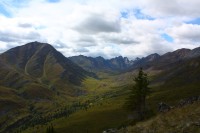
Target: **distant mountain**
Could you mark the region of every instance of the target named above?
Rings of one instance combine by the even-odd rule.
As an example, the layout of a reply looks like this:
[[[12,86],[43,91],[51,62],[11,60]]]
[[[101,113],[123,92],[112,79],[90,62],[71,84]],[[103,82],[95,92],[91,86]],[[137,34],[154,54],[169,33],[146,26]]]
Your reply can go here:
[[[158,55],[157,53],[149,55],[150,56],[144,57],[140,59],[135,60],[133,64],[128,70],[129,71],[133,71],[131,70],[138,69],[140,67],[147,68],[164,70],[165,69],[170,68],[174,65],[177,65],[177,63],[186,61],[200,56],[200,47],[192,50],[183,48],[184,49],[179,49],[175,51],[166,53],[167,54],[162,55]]]
[[[154,78],[153,82],[164,82],[166,87],[167,86],[178,86],[196,84],[199,82],[200,77],[199,72],[200,74],[200,48],[196,48],[191,50],[190,49],[186,49],[182,48],[184,49],[179,49],[175,51],[166,53],[166,54],[160,56],[156,54],[155,55],[153,59],[154,60],[148,60],[153,55],[148,56],[144,58],[140,59],[131,66],[128,70],[129,71],[134,71],[138,69],[139,67],[143,67],[145,70],[157,72],[155,77]]]
[[[140,67],[146,67],[144,66],[151,62],[156,61],[160,58],[160,55],[156,53],[149,55],[146,57],[141,58],[137,58],[129,68],[125,70],[130,71],[136,69]]]
[[[130,67],[133,63],[133,61],[130,61],[127,57],[123,57],[121,56],[110,59],[103,59],[105,58],[98,56],[100,57],[92,58],[94,57],[89,57],[81,55],[77,56],[69,57],[69,59],[80,66],[86,70],[91,71],[97,71],[112,72],[116,72],[124,70]]]

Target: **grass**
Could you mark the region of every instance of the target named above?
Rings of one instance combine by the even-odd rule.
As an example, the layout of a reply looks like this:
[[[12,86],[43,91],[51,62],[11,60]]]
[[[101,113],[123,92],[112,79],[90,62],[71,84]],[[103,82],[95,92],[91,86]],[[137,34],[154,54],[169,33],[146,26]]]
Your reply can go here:
[[[95,105],[95,106],[86,111],[86,110],[79,111],[68,118],[66,119],[60,119],[52,122],[57,124],[55,126],[56,131],[60,132],[61,133],[65,133],[65,131],[67,131],[73,133],[73,132],[78,133],[88,132],[93,133],[99,133],[106,129],[110,128],[114,128],[117,126],[121,126],[123,123],[127,118],[127,112],[122,108],[123,102],[121,98],[117,98],[119,99],[113,99],[113,102],[112,100],[104,101],[104,104]]]
[[[63,133],[69,132],[70,133],[100,133],[104,130],[111,128],[119,127],[125,123],[123,122],[126,122],[128,117],[127,116],[128,112],[123,107],[123,105],[125,97],[123,95],[122,97],[118,97],[110,99],[106,99],[100,102],[93,104],[92,103],[90,108],[86,110],[81,110],[73,114],[69,117],[68,118],[62,117],[64,118],[57,119],[51,122],[54,126],[56,132]],[[33,131],[40,132],[45,132],[46,127],[41,127],[37,128],[30,128],[23,133],[32,133]]]
[[[162,113],[151,119],[147,121],[137,123],[135,126],[130,126],[125,129],[122,129],[118,132],[121,133],[172,133],[170,132],[177,133],[199,133],[200,131],[199,124],[200,126],[200,102],[198,102],[191,105],[188,105],[182,108],[178,108],[170,111],[166,113]]]
[[[13,90],[9,88],[3,87],[0,86],[0,119],[0,126],[1,124],[0,132],[4,129],[9,125],[12,124],[18,120],[28,115],[28,110],[26,108],[26,103],[23,99],[16,95],[16,91]]]
[[[81,133],[86,132],[97,133],[107,129],[110,128],[120,127],[122,125],[126,122],[128,118],[128,114],[127,110],[125,110],[123,106],[129,86],[123,86],[119,87],[119,83],[114,81],[116,77],[114,76],[109,77],[105,77],[103,74],[102,79],[98,80],[93,78],[88,78],[83,82],[83,86],[86,91],[87,91],[87,95],[81,96],[80,96],[74,101],[78,101],[77,100],[82,102],[90,100],[90,107],[86,110],[80,110],[73,114],[68,117],[64,117],[50,122],[53,123],[55,130],[60,133],[64,133],[67,131],[71,133],[75,132],[76,133]],[[31,133],[35,131],[38,132],[45,132],[47,125],[43,126],[42,127],[41,125],[36,128],[31,128],[27,129],[24,133]]]

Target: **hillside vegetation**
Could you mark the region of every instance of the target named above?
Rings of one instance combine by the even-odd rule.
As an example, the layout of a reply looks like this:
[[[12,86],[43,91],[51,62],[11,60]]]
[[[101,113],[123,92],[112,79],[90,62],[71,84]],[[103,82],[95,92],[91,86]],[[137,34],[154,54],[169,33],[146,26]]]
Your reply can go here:
[[[191,105],[188,105],[182,108],[177,108],[170,111],[166,113],[162,113],[149,120],[142,122],[140,122],[133,126],[130,126],[126,128],[119,130],[118,133],[173,133],[199,133],[200,131],[200,102],[198,102]]]

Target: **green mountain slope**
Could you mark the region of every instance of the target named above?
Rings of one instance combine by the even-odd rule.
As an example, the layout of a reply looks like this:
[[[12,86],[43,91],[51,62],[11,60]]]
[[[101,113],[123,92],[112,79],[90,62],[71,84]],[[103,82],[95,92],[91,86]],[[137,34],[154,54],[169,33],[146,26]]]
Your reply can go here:
[[[56,110],[56,107],[62,107],[61,103],[69,101],[74,97],[85,92],[80,88],[82,81],[89,76],[94,76],[94,74],[86,71],[65,57],[59,52],[54,49],[51,45],[37,42],[33,42],[25,45],[13,48],[5,52],[0,55],[0,92],[3,92],[0,96],[0,114],[1,122],[5,123],[7,124],[0,125],[1,130],[0,131],[7,127],[8,128],[13,129],[8,126],[18,127],[14,123],[18,121],[24,117],[34,117],[31,107],[38,111],[36,112],[45,113],[51,110]],[[12,115],[16,116],[18,115],[20,117],[8,117]]]

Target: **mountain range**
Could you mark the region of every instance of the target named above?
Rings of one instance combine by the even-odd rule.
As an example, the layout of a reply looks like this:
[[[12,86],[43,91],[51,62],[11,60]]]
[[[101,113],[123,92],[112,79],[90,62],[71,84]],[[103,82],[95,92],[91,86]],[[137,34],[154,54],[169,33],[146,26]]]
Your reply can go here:
[[[116,72],[124,70],[130,67],[134,62],[129,60],[127,57],[124,57],[120,56],[110,59],[105,59],[102,57],[101,56],[93,58],[94,57],[89,57],[81,55],[77,56],[69,57],[70,60],[77,64],[81,67],[88,71],[95,72],[99,71],[110,72]]]
[[[75,63],[76,64],[88,71],[94,72],[98,71],[111,72],[121,72],[132,71],[140,67],[148,68],[152,67],[154,68],[163,67],[174,63],[176,64],[177,62],[186,61],[200,56],[200,47],[193,49],[192,50],[183,48],[184,49],[179,49],[175,51],[166,53],[167,54],[161,55],[160,55],[156,53],[149,55],[145,57],[139,58],[134,59],[136,60],[130,60],[126,57],[119,56],[114,58],[109,59],[105,59],[102,57],[90,57],[84,56],[82,55],[69,57],[69,59]]]
[[[155,94],[157,102],[164,97],[174,102],[183,98],[196,95],[200,95],[200,90],[198,86],[200,82],[200,47],[191,50],[183,48],[178,50],[161,55],[155,53],[142,58],[138,58],[135,60],[130,60],[126,57],[121,56],[110,59],[105,59],[102,57],[89,57],[82,55],[69,57],[67,58],[50,45],[51,44],[36,42],[32,42],[27,44],[13,48],[1,54],[0,55],[0,132],[9,131],[10,127],[16,127],[16,124],[27,118],[40,115],[44,116],[50,112],[56,111],[69,103],[70,104],[85,95],[87,99],[87,94],[91,94],[100,97],[99,95],[110,95],[109,88],[125,88],[120,84],[125,80],[129,81],[130,79],[129,75],[138,70],[138,68],[143,67],[145,71],[149,73],[152,79],[152,85],[159,84],[155,91],[159,92]],[[102,73],[105,73],[114,77],[98,78],[102,77]],[[173,95],[174,89],[170,88],[174,88],[179,92],[183,92],[180,94]],[[115,86],[109,86],[109,84],[114,84]],[[96,95],[95,91],[101,93]],[[119,92],[127,91],[126,89]],[[124,86],[130,86],[129,84]],[[117,80],[121,78],[122,80]]]

